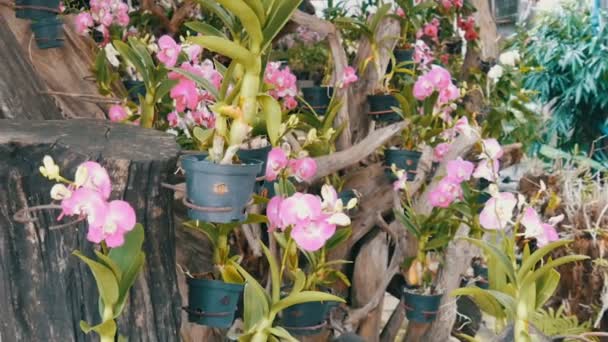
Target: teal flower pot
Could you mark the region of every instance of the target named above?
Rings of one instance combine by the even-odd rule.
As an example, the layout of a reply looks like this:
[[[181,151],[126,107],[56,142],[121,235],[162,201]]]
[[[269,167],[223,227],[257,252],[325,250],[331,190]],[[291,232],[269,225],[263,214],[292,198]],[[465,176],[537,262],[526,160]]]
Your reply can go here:
[[[332,302],[311,302],[296,305],[289,307],[282,312],[281,323],[280,325],[294,335],[305,336],[315,335],[321,332],[325,324],[330,308],[335,304]]]
[[[489,288],[488,275],[488,268],[477,264],[476,264],[474,265],[473,266],[474,274],[475,278],[476,278],[480,277],[481,279],[475,282],[476,286],[483,289],[487,289]]]
[[[31,23],[31,29],[34,34],[35,40],[38,48],[43,49],[55,48],[63,46],[63,40],[62,36],[63,30],[63,23],[60,18],[54,17],[46,19],[42,19]]]
[[[306,102],[313,108],[318,115],[325,115],[330,102],[333,95],[333,87],[322,87],[316,86],[312,87],[302,88],[303,97]],[[305,110],[308,107],[304,106]]]
[[[31,0],[15,0],[15,7],[16,5],[15,13],[16,17],[22,19],[30,19],[32,18],[32,14],[31,9],[27,8],[18,8],[21,6],[30,6],[32,5]]]
[[[436,317],[440,304],[441,299],[443,295],[442,294],[434,295],[421,295],[404,290],[404,303],[406,312],[406,316],[409,321],[420,323],[430,323],[434,321]]]
[[[187,206],[189,207],[188,215],[190,219],[218,223],[226,223],[245,220],[245,208],[254,190],[257,175],[260,171],[262,162],[258,160],[242,160],[243,164],[220,165],[207,160],[207,154],[182,155],[181,164],[186,173]]]
[[[244,160],[242,159],[249,160],[253,159],[257,160],[262,161],[261,171],[256,175],[256,179],[257,178],[263,177],[265,174],[268,155],[272,148],[272,146],[270,145],[265,147],[254,149],[245,150],[245,149],[237,151],[237,155],[239,159]],[[254,192],[258,194],[263,190],[264,180],[260,181],[256,181],[255,185]]]
[[[370,95],[367,97],[369,105],[369,113],[374,121],[390,123],[401,121],[402,117],[393,110],[392,107],[400,108],[400,104],[396,98],[392,95]]]
[[[23,5],[37,7],[37,8],[28,9],[26,18],[36,21],[47,19],[55,18],[59,13],[59,6],[60,0],[26,0],[27,4]]]
[[[124,79],[123,84],[127,90],[129,99],[134,102],[134,103],[139,104],[139,95],[143,96],[144,98],[146,94],[146,90],[145,85],[143,81],[133,80],[125,80]],[[103,36],[101,39],[102,39],[103,42]],[[99,31],[94,31],[97,32]]]
[[[233,323],[238,302],[244,287],[242,284],[232,284],[221,281],[205,279],[187,278],[188,294],[188,307],[184,309],[188,312],[188,321],[194,323],[211,327],[220,328],[229,328]]]
[[[357,198],[357,196],[354,190],[344,190],[339,193],[338,194],[338,198],[342,200],[342,203],[345,207],[351,199],[356,198]]]
[[[387,168],[385,172],[391,181],[397,180],[391,169],[391,165],[395,164],[398,169],[404,169],[407,173],[407,180],[412,181],[415,179],[417,167],[422,153],[420,152],[407,150],[387,149],[385,152],[385,158],[384,163]]]
[[[414,50],[412,49],[395,49],[394,52],[395,58],[398,65],[400,63],[412,61],[413,59]]]

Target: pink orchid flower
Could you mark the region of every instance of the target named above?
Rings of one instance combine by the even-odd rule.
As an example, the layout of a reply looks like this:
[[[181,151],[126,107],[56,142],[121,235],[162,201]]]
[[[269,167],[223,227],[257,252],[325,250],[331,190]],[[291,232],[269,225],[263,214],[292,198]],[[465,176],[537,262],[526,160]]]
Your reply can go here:
[[[160,49],[157,55],[158,60],[163,63],[167,67],[174,67],[177,62],[181,48],[170,35],[164,35],[159,38],[158,44]]]
[[[462,197],[462,189],[460,184],[453,182],[447,178],[443,178],[437,185],[434,189],[429,192],[428,200],[432,207],[447,208],[457,199]]]
[[[317,196],[297,192],[293,195],[283,200],[280,205],[280,209],[281,221],[284,227],[290,226],[294,226],[299,223],[306,223],[320,217],[322,213],[321,200]]]
[[[454,126],[454,130],[460,134],[461,134],[468,137],[472,135],[473,129],[469,124],[467,117],[463,116],[457,120]]]
[[[540,217],[534,208],[528,207],[524,212],[524,214],[521,220],[521,223],[526,229],[523,235],[527,238],[536,238],[538,247],[542,247],[550,242],[558,240],[559,238],[555,229],[553,225],[547,223],[543,223]]]
[[[415,44],[413,59],[415,63],[419,63],[424,67],[431,63],[434,59],[432,50],[430,48],[423,40],[417,40]]]
[[[72,192],[71,196],[64,199],[61,201],[62,213],[58,219],[60,219],[64,216],[72,216],[76,215],[86,217],[90,229],[103,226],[108,211],[108,207],[107,203],[100,193],[93,189],[85,187],[81,187]]]
[[[447,179],[455,183],[461,184],[464,181],[470,180],[472,174],[476,166],[471,162],[463,160],[460,156],[458,159],[449,161],[447,164]]]
[[[498,160],[494,160],[491,162],[487,159],[482,159],[478,164],[472,176],[477,179],[485,179],[491,182],[496,182],[498,179],[498,172],[500,167],[500,163]]]
[[[297,107],[298,103],[294,96],[286,96],[283,101],[283,107],[284,109],[289,111],[294,109]]]
[[[269,153],[266,165],[265,178],[268,181],[275,181],[282,170],[286,168],[289,161],[285,151],[278,147],[274,147]]]
[[[505,192],[498,194],[487,201],[479,216],[480,223],[483,228],[495,230],[500,229],[505,229],[507,224],[512,217],[514,208],[517,204],[517,200],[513,194]]]
[[[490,138],[492,139],[486,139],[482,141],[483,152],[480,157],[484,159],[488,158],[494,160],[498,160],[503,156],[504,152],[501,146],[496,139]]]
[[[401,17],[404,18],[406,15],[404,10],[402,9],[404,8],[398,7],[396,11],[396,14]]]
[[[428,79],[430,80],[437,90],[441,90],[446,88],[452,84],[452,79],[451,75],[448,70],[442,67],[437,65],[433,65],[431,70],[427,74]]]
[[[196,62],[202,52],[202,47],[196,44],[192,44],[185,47],[183,48],[187,55],[190,62]]]
[[[440,143],[434,148],[433,155],[433,160],[436,162],[441,162],[449,151],[451,144],[449,143]]]
[[[285,228],[281,219],[281,210],[280,212],[282,201],[283,203],[283,198],[279,196],[275,196],[268,202],[266,210],[266,214],[269,222],[268,229],[269,232],[273,232],[276,228],[283,229]]]
[[[80,12],[74,19],[74,23],[77,34],[84,35],[89,34],[90,28],[94,26],[94,22],[92,17],[90,13],[86,12]]]
[[[121,105],[119,105],[115,104],[117,105],[112,105],[109,110],[108,115],[109,119],[114,122],[120,122],[128,118],[128,114],[126,108]]]
[[[428,23],[424,25],[423,30],[424,35],[434,40],[437,40],[438,36],[438,26],[437,26],[432,23]]]
[[[358,76],[356,75],[356,71],[353,67],[349,66],[348,66],[344,69],[342,79],[340,83],[340,88],[345,88],[354,83],[358,81]]]
[[[326,242],[336,232],[336,225],[328,223],[325,218],[321,217],[321,218],[314,220],[297,224],[295,226],[291,233],[291,236],[300,248],[306,251],[313,252],[318,250],[324,246]]]
[[[434,90],[434,86],[432,81],[424,75],[419,77],[415,83],[413,89],[413,94],[415,98],[419,100],[423,100],[433,94]]]
[[[185,79],[181,79],[178,84],[173,87],[170,92],[170,97],[176,101],[176,108],[178,112],[183,112],[187,108],[192,110],[196,110],[199,102],[199,97],[195,82],[190,80]]]
[[[317,169],[317,165],[315,160],[311,158],[307,157],[308,158],[304,158],[295,160],[289,160],[289,167],[290,171],[295,177],[299,182],[307,182],[313,179],[316,173]]]
[[[98,191],[102,196],[103,199],[107,200],[110,196],[112,188],[110,178],[105,168],[104,168],[97,162],[88,161],[81,164],[77,169],[76,174],[84,174],[86,177],[81,180],[77,180],[77,183],[81,183],[80,185],[85,188],[87,188]]]
[[[454,85],[450,83],[448,86],[440,90],[438,100],[440,104],[446,104],[452,101],[453,101],[457,100],[460,96],[460,90]]]
[[[179,126],[180,119],[178,114],[174,110],[167,115],[167,120],[169,124],[170,127],[175,128]]]
[[[105,221],[102,227],[90,227],[87,234],[87,239],[92,242],[99,243],[104,239],[107,245],[107,246],[113,248],[118,247],[124,244],[124,235],[133,229],[136,223],[136,218],[135,211],[129,203],[119,200],[115,200],[108,203],[108,209]]]

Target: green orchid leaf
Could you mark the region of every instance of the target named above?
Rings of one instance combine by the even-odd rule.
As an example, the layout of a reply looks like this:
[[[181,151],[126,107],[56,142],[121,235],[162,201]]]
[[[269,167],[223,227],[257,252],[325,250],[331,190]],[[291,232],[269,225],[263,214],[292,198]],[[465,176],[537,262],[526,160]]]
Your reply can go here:
[[[230,265],[225,265],[219,269],[222,277],[222,280],[227,283],[240,284],[244,284],[245,280],[240,274],[235,267],[229,264]]]
[[[215,246],[219,238],[219,230],[217,227],[210,223],[199,221],[188,221],[183,223],[184,226],[192,229],[197,230],[205,234],[210,242]]]
[[[533,285],[537,280],[544,276],[548,273],[553,269],[564,264],[573,262],[586,260],[589,259],[589,256],[579,255],[568,255],[548,262],[543,266],[533,272],[528,273],[523,279],[521,283],[521,288],[526,288]]]
[[[560,277],[560,273],[553,269],[547,273],[536,282],[536,302],[535,309],[539,309],[543,307],[546,302],[552,297],[559,284]]]
[[[129,268],[125,271],[123,276],[119,283],[119,298],[117,302],[114,307],[114,318],[118,318],[121,314],[127,301],[130,290],[133,285],[137,279],[142,270],[145,263],[145,253],[140,251],[131,264]]]
[[[130,269],[133,262],[139,254],[142,248],[144,240],[144,229],[142,225],[138,223],[132,230],[125,235],[125,241],[122,246],[111,249],[108,255],[119,267],[124,274],[129,269]]]
[[[263,45],[261,50],[265,51],[283,28],[303,0],[284,0],[274,2],[276,5],[267,16],[267,20],[263,32]]]
[[[190,37],[186,40],[191,43],[197,44],[205,48],[237,61],[238,63],[242,64],[248,68],[257,60],[255,55],[241,45],[227,39],[211,36],[197,36],[195,37]]]
[[[106,255],[96,250],[94,252],[96,256],[102,264],[110,269],[113,273],[115,277],[119,282],[122,277],[122,271],[120,267],[116,262]]]
[[[331,301],[335,302],[344,303],[345,300],[337,296],[321,292],[313,291],[303,291],[296,294],[287,296],[274,304],[271,309],[273,312],[277,313],[285,309],[294,305],[312,302],[318,302]]]
[[[266,128],[270,141],[273,146],[278,146],[280,138],[281,131],[282,113],[281,106],[278,101],[269,95],[262,95],[258,96],[258,100],[265,114]]]
[[[289,342],[298,342],[298,340],[292,336],[291,335],[288,331],[281,327],[277,326],[268,329],[268,332],[273,335],[279,338],[280,341]]]
[[[254,11],[245,1],[239,0],[214,0],[239,19],[242,25],[252,41],[252,46],[261,46],[263,41],[262,23]]]
[[[254,326],[268,315],[270,310],[270,299],[265,291],[255,278],[253,277],[237,263],[233,261],[229,261],[229,265],[230,265],[237,269],[240,274],[244,277],[246,282],[244,292],[244,331],[249,332]]]
[[[80,327],[83,332],[87,334],[93,331],[103,336],[115,336],[117,329],[116,324],[114,320],[108,320],[96,326],[90,326],[86,321],[80,321]]]
[[[88,265],[95,278],[100,296],[105,304],[113,306],[117,302],[119,295],[119,291],[118,282],[112,270],[104,265],[93,260],[85,256],[79,251],[74,251],[72,254],[78,257]]]
[[[170,91],[178,82],[178,80],[167,79],[163,79],[157,87],[155,93],[155,102],[161,101]]]
[[[327,241],[325,245],[325,250],[330,251],[341,245],[343,243],[349,239],[352,234],[352,228],[350,227],[346,227],[344,228],[338,229],[332,237],[328,240]]]
[[[503,319],[505,317],[505,313],[501,305],[494,296],[492,296],[488,291],[479,288],[471,287],[466,287],[457,289],[451,292],[450,296],[468,296],[472,298],[482,311],[490,315],[499,319]]]
[[[268,248],[260,241],[259,241],[269,264],[272,284],[272,294],[271,299],[273,303],[278,301],[280,297],[280,289],[281,283],[279,267],[274,257]]]
[[[483,250],[491,256],[496,263],[490,266],[489,268],[494,267],[501,267],[511,282],[517,284],[517,280],[513,266],[508,257],[499,249],[495,246],[484,241],[465,237],[461,239],[463,239],[477,246]]]
[[[193,22],[189,22],[185,23],[185,26],[194,31],[203,35],[214,36],[225,38],[227,38],[225,34],[213,26],[204,22],[198,21],[191,21]]]
[[[113,45],[119,53],[126,63],[133,65],[136,70],[142,76],[147,89],[151,88],[151,84],[149,75],[148,70],[141,60],[138,57],[134,51],[130,46],[123,42],[119,40],[113,41]]]
[[[296,294],[300,292],[304,289],[304,287],[306,284],[306,274],[299,268],[295,270],[294,278],[295,278],[290,295]]]
[[[565,245],[570,244],[573,240],[558,240],[550,243],[538,249],[531,255],[524,260],[517,274],[518,281],[522,281],[525,276],[530,272],[539,261],[554,250]]]

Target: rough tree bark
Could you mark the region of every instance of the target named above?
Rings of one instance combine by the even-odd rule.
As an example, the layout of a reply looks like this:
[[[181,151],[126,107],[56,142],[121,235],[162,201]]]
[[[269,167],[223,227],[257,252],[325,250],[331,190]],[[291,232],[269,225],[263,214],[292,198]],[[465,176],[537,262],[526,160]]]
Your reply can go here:
[[[38,49],[33,39],[29,21],[16,18],[13,9],[5,7],[0,7],[0,16],[7,22],[9,30],[6,34],[12,33],[16,39],[16,45],[9,45],[5,44],[2,46],[11,46],[10,50],[17,48],[15,53],[19,53],[18,61],[30,64],[43,82],[36,85],[38,93],[46,92],[45,96],[52,94],[64,117],[69,118],[83,117],[92,118],[105,118],[104,111],[110,99],[104,99],[99,93],[91,69],[96,56],[95,43],[91,38],[78,35],[73,26],[73,15],[62,16],[64,23],[63,30],[64,46],[60,48],[44,49]],[[115,87],[122,87],[121,82],[116,82]],[[2,60],[11,63],[8,59],[3,58]],[[13,113],[23,113],[20,111],[13,111]],[[120,91],[125,92],[124,88]],[[16,80],[8,78],[7,80]]]
[[[50,96],[39,93],[39,89],[44,89],[44,83],[38,76],[28,61],[24,56],[26,56],[4,18],[4,15],[0,15],[0,58],[0,101],[0,119],[4,118],[41,119],[60,119],[62,116],[58,108],[53,100]]]
[[[175,244],[171,194],[159,185],[174,170],[178,149],[173,137],[157,131],[102,121],[84,119],[64,121],[28,121],[0,120],[0,204],[0,313],[0,341],[90,341],[92,337],[83,335],[77,322],[84,320],[94,323],[99,322],[97,294],[94,278],[86,266],[71,254],[76,248],[91,256],[93,245],[86,240],[86,227],[83,223],[58,230],[50,230],[59,212],[36,212],[31,215],[36,221],[26,224],[15,222],[13,215],[20,209],[50,202],[49,191],[53,184],[40,175],[38,168],[44,155],[51,155],[61,168],[63,176],[73,177],[76,167],[83,161],[96,160],[108,169],[112,182],[112,198],[123,198],[135,207],[138,221],[144,225],[146,233],[144,245],[146,264],[130,294],[129,302],[119,322],[119,332],[132,341],[179,341],[180,302],[175,269]]]

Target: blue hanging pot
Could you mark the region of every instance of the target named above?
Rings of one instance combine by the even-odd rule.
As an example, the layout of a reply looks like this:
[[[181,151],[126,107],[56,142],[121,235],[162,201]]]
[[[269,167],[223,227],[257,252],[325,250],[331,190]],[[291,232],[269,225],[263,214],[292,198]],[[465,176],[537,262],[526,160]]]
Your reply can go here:
[[[27,7],[32,5],[32,1],[30,0],[15,0],[15,14],[17,18],[24,19],[30,19],[32,18],[32,14],[31,9]]]
[[[434,321],[438,312],[443,294],[433,295],[423,295],[414,293],[404,289],[403,295],[404,295],[403,299],[406,312],[406,316],[409,321],[420,323],[430,323]]]
[[[422,154],[421,152],[402,149],[386,149],[385,152],[385,158],[384,163],[386,167],[385,172],[391,181],[396,181],[397,179],[393,173],[391,167],[394,163],[398,170],[399,169],[404,169],[407,173],[407,180],[412,181],[415,179],[417,167]]]
[[[256,178],[259,179],[265,175],[266,170],[266,166],[268,158],[268,155],[272,148],[272,146],[270,145],[265,147],[253,149],[242,149],[237,151],[237,155],[239,159],[244,160],[253,160],[251,159],[262,161],[261,171],[256,175]],[[263,189],[264,180],[256,180],[254,192],[259,194]]]
[[[306,87],[301,89],[302,91],[304,100],[313,108],[318,115],[325,115],[330,102],[333,95],[333,87],[325,87],[316,86],[312,87]],[[304,110],[309,107],[304,106]]]
[[[31,29],[34,34],[35,40],[38,48],[43,49],[55,48],[63,46],[63,39],[62,35],[63,31],[63,23],[60,18],[54,17],[50,17],[52,18],[41,19],[31,23]]]
[[[369,105],[369,113],[374,121],[390,123],[401,121],[403,118],[392,109],[393,107],[400,108],[400,104],[398,100],[392,95],[370,95],[367,97]]]
[[[243,284],[234,284],[216,280],[191,278],[187,278],[188,294],[188,307],[184,308],[188,315],[188,321],[194,323],[211,327],[220,328],[227,328],[231,326],[234,320],[236,310],[239,299],[244,288]]]
[[[245,220],[245,208],[254,190],[257,174],[261,171],[262,161],[256,160],[242,160],[242,164],[232,164],[224,165],[214,163],[208,160],[206,154],[193,154],[182,156],[181,163],[182,167],[186,173],[186,187],[187,197],[184,202],[189,209],[188,216],[194,220],[217,223],[227,223]]]
[[[60,0],[26,0],[27,4],[23,4],[27,6],[31,6],[26,13],[26,18],[35,21],[54,18],[59,14],[59,6]]]
[[[475,282],[476,286],[483,289],[487,289],[489,288],[488,275],[488,268],[477,264],[473,265],[474,274],[475,278],[481,278]]]
[[[331,308],[335,304],[332,302],[310,302],[308,303],[298,304],[287,308],[283,310],[280,325],[292,334],[300,336],[307,336],[319,334],[322,331],[326,324],[327,316]]]

